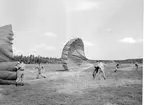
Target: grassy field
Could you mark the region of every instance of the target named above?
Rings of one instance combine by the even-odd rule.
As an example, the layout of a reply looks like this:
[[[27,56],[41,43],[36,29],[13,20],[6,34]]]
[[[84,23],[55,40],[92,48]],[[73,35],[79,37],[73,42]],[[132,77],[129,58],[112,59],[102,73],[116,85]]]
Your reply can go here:
[[[142,105],[142,67],[143,66],[139,67],[138,71],[134,71],[134,65],[130,64],[124,64],[120,66],[120,69],[117,73],[113,72],[115,67],[116,66],[112,64],[106,65],[106,66],[105,70],[107,79],[106,80],[100,79],[98,76],[94,81],[92,78],[92,74],[93,68],[90,68],[84,71],[78,72],[74,72],[62,71],[63,69],[61,65],[55,64],[46,64],[44,65],[45,69],[43,71],[43,75],[44,75],[48,78],[44,79],[36,79],[35,80],[37,71],[34,68],[35,65],[27,65],[25,72],[25,79],[24,77],[25,85],[23,86],[18,86],[18,87],[11,85],[6,85],[0,86],[0,105]]]

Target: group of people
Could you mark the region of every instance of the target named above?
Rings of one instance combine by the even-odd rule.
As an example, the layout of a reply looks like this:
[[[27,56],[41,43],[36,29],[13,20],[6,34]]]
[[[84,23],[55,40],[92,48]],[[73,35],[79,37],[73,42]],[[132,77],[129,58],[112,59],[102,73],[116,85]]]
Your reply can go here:
[[[16,76],[17,74],[16,86],[19,85],[24,85],[23,80],[24,74],[25,64],[22,62],[18,62],[15,67],[17,69]],[[92,74],[94,80],[96,76],[100,74],[102,74],[102,76],[105,80],[106,78],[104,70],[105,66],[102,62],[100,62],[96,65],[94,65],[94,70]],[[36,79],[42,78],[46,78],[43,74],[42,76],[41,70],[45,68],[39,64],[41,63],[39,63],[37,64],[39,65],[34,68],[37,69],[38,72],[37,73]],[[114,71],[115,72],[117,72],[120,64],[118,63],[117,62],[116,67]],[[135,65],[137,71],[138,69],[138,63],[136,61]]]
[[[24,85],[23,80],[24,76],[25,64],[22,62],[18,62],[15,66],[17,72],[16,73],[17,78],[16,82],[16,86],[20,85],[23,86]],[[39,63],[38,66],[35,67],[36,70],[37,68],[37,74],[36,79],[42,78],[46,78],[43,74],[42,76],[41,70],[45,68],[39,64],[41,63]]]
[[[116,72],[117,72],[119,68],[119,65],[121,64],[117,63],[116,66],[115,70],[113,71]],[[137,62],[133,65],[135,65],[135,71],[137,71],[139,66]]]
[[[94,65],[94,70],[92,75],[94,80],[97,74],[98,76],[101,72],[103,78],[106,79],[105,73],[104,70],[104,64],[101,62],[100,62],[96,65]],[[120,64],[118,63],[116,63],[116,67],[114,71],[115,72],[117,72],[119,68]],[[137,71],[139,66],[138,65],[137,61],[135,64],[135,71]]]

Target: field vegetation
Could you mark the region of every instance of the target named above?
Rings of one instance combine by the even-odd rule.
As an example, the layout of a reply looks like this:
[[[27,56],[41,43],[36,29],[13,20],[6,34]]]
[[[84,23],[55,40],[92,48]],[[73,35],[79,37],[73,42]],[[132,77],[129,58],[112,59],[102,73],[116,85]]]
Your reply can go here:
[[[133,64],[121,64],[119,69],[116,73],[114,72],[115,66],[114,64],[106,64],[105,72],[106,74],[107,79],[103,81],[103,78],[100,78],[100,74],[94,81],[92,77],[93,68],[85,69],[87,70],[69,71],[62,71],[63,69],[61,64],[43,64],[43,65],[45,69],[42,70],[43,75],[44,75],[48,78],[44,79],[36,79],[36,75],[37,73],[36,69],[34,69],[36,65],[34,64],[27,64],[26,67],[24,80],[26,85],[17,87],[13,85],[1,85],[0,88],[0,105],[142,105],[142,76],[143,68],[141,64],[137,72],[136,70],[135,72],[135,68]]]

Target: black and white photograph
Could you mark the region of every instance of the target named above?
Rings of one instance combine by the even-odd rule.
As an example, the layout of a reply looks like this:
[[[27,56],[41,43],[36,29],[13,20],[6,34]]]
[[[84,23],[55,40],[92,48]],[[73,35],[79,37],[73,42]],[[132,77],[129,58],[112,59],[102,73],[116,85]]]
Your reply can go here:
[[[143,0],[0,0],[0,105],[142,105],[143,103]]]

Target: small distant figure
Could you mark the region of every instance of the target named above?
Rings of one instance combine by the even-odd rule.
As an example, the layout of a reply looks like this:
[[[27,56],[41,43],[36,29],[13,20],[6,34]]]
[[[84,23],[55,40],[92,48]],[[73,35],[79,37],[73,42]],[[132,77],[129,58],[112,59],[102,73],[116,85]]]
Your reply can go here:
[[[93,79],[95,79],[96,75],[97,74],[103,73],[102,74],[103,78],[106,79],[106,78],[104,70],[104,66],[102,62],[101,62],[97,65],[99,66],[94,66],[95,70],[94,68],[93,75]]]
[[[138,71],[138,68],[139,66],[137,62],[135,64],[135,69],[136,67],[135,71]]]
[[[45,76],[41,74],[41,71],[44,67],[39,64],[37,67],[34,68],[38,70],[38,71],[36,79],[37,79],[41,78],[39,77],[46,78]]]
[[[23,86],[24,85],[23,81],[24,75],[25,64],[22,62],[18,62],[15,67],[17,69],[16,76],[17,74],[16,86],[19,85]]]
[[[117,62],[116,67],[114,71],[114,72],[118,72],[117,71],[119,67],[119,62],[118,64]]]

